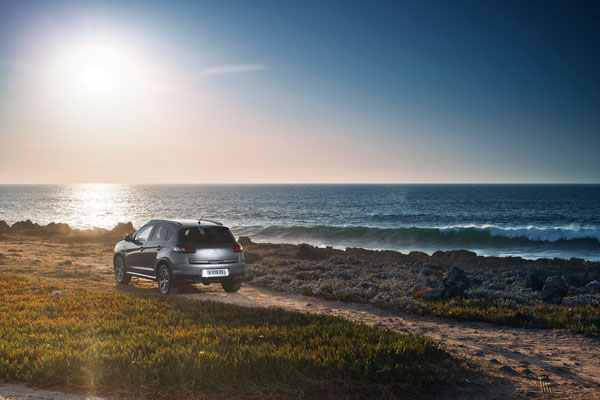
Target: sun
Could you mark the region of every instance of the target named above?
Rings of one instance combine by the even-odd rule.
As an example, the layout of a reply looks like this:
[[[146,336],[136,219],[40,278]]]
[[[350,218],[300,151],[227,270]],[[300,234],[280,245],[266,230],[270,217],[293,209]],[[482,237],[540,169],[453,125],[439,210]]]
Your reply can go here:
[[[79,76],[81,85],[84,90],[91,93],[96,93],[98,94],[105,93],[111,90],[112,81],[110,71],[100,66],[90,66],[82,69]]]
[[[118,95],[117,91],[128,78],[130,74],[130,64],[126,58],[113,47],[105,45],[94,44],[82,47],[75,52],[73,58],[74,66],[78,71],[79,83],[83,91],[90,94],[111,94]]]
[[[81,101],[106,99],[112,101],[119,99],[128,98],[135,94],[140,88],[141,69],[139,63],[131,56],[131,52],[117,45],[106,42],[94,41],[96,42],[76,43],[65,47],[55,63],[55,81],[58,90],[71,94]]]

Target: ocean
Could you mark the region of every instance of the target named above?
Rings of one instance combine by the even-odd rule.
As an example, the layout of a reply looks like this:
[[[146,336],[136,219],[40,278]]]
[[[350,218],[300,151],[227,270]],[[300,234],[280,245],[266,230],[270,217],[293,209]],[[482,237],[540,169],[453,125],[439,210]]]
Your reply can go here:
[[[515,185],[503,184],[441,185],[435,184],[403,185],[150,185],[74,184],[70,185],[0,185],[0,219],[9,223],[29,219],[36,223],[65,222],[75,228],[112,227],[118,222],[132,221],[136,227],[153,218],[207,218],[219,220],[231,228],[236,236],[247,235],[260,242],[308,243],[319,246],[350,247],[397,250],[404,252],[416,250],[432,253],[437,250],[468,249],[481,255],[518,256],[529,258],[577,257],[595,261],[600,260],[600,185]]]

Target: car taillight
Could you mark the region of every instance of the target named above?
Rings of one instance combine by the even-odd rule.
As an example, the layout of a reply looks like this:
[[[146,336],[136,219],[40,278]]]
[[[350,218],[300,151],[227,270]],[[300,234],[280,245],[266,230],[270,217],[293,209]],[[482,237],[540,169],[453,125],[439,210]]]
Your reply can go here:
[[[173,247],[173,251],[177,253],[195,253],[196,251],[196,249],[194,247],[186,245],[181,244],[177,244]]]
[[[235,252],[243,252],[243,246],[239,243],[237,243],[233,246],[232,251]]]

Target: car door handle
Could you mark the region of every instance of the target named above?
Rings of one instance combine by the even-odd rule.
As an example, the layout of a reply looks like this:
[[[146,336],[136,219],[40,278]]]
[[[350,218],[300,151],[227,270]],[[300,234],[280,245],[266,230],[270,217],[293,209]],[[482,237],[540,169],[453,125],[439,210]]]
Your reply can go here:
[[[159,244],[159,246],[157,246],[157,250],[160,250],[162,248]]]

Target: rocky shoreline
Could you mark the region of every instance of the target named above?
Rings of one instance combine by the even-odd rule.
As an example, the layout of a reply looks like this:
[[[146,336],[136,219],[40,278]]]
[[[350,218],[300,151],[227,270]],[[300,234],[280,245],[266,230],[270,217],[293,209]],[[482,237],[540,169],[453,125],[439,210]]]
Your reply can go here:
[[[600,305],[600,263],[574,258],[567,260],[558,258],[529,260],[518,257],[484,257],[468,250],[437,251],[431,255],[416,251],[405,254],[394,251],[378,251],[359,248],[335,249],[330,247],[320,248],[305,244],[284,244],[256,243],[247,237],[240,237],[239,241],[245,247],[247,267],[246,281],[273,290],[352,302],[368,303],[380,306],[407,309],[420,307],[420,300],[448,300],[458,297],[477,300],[490,300],[506,304],[527,305],[543,302],[551,304],[576,305]],[[113,229],[95,228],[88,230],[77,230],[64,223],[37,224],[27,220],[10,225],[0,219],[0,240],[13,237],[36,237],[67,242],[83,241],[109,243],[120,240],[122,236],[135,230],[131,222],[117,224]]]
[[[109,230],[104,228],[94,227],[88,230],[80,230],[71,228],[67,223],[58,223],[52,222],[47,225],[40,225],[29,220],[15,222],[11,226],[5,220],[0,220],[0,234],[13,234],[35,236],[68,235],[77,236],[95,236],[122,235],[136,231],[131,222],[124,223],[120,222],[113,228]]]
[[[340,250],[329,248],[319,248],[304,244],[297,245],[254,243],[250,238],[243,237],[239,240],[245,246],[248,269],[247,279],[254,284],[271,289],[345,301],[367,303],[383,306],[393,306],[404,309],[418,302],[418,298],[447,300],[456,297],[491,300],[505,304],[530,305],[540,301],[551,304],[580,305],[600,304],[600,263],[577,259],[550,259],[528,260],[517,257],[485,257],[466,250],[438,251],[430,255],[420,252],[405,254],[393,251],[377,251],[355,248]]]

